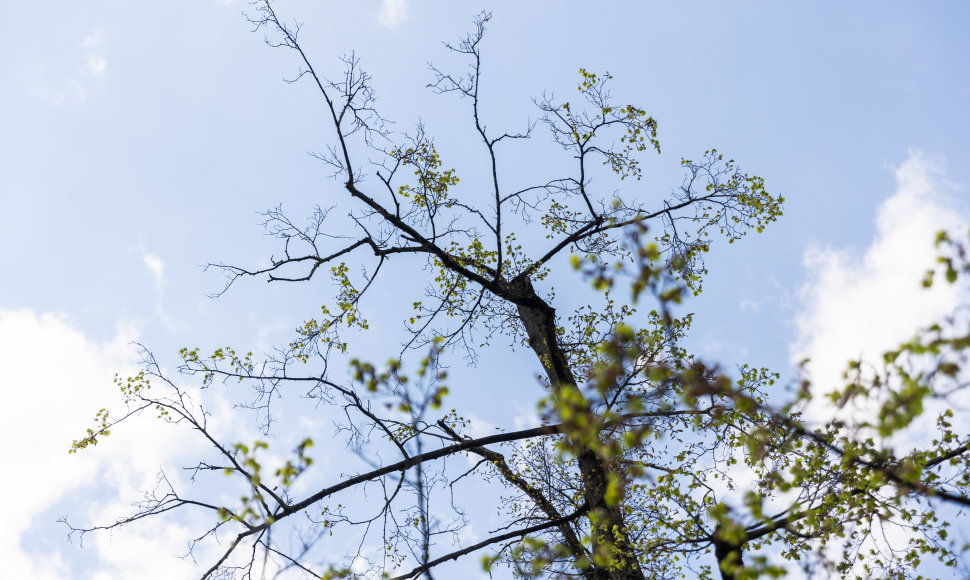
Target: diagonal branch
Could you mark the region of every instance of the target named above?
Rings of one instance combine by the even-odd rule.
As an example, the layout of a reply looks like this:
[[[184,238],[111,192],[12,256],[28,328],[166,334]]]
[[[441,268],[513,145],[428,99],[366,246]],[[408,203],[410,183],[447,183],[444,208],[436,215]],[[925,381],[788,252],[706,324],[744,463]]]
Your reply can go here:
[[[390,580],[403,580],[414,578],[440,564],[450,560],[455,560],[463,556],[493,544],[523,536],[554,527],[561,526],[575,520],[584,515],[590,510],[584,505],[573,513],[558,519],[545,522],[530,527],[517,530],[489,538],[483,541],[440,557],[414,569],[403,575],[394,577]]]

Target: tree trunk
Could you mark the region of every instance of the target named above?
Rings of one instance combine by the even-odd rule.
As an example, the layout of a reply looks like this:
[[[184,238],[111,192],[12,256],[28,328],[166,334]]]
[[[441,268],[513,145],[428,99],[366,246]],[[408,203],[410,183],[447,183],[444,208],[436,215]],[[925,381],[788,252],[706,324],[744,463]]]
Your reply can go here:
[[[640,580],[644,578],[635,552],[630,545],[620,506],[607,504],[606,499],[608,476],[608,468],[593,449],[583,448],[577,452],[578,467],[583,481],[585,498],[592,518],[597,524],[591,530],[593,555],[603,552],[611,554],[613,565],[605,567],[594,565],[588,577],[597,580]],[[537,295],[528,277],[517,277],[510,283],[509,288],[513,300],[517,306],[520,319],[524,324],[531,348],[537,355],[548,377],[553,392],[557,397],[563,386],[578,385],[557,338],[555,310]]]
[[[735,580],[737,569],[743,567],[743,553],[741,545],[737,543],[725,541],[721,536],[719,525],[713,535],[713,540],[715,551],[715,555],[721,575],[722,580]],[[721,567],[722,563],[727,565],[728,571]]]

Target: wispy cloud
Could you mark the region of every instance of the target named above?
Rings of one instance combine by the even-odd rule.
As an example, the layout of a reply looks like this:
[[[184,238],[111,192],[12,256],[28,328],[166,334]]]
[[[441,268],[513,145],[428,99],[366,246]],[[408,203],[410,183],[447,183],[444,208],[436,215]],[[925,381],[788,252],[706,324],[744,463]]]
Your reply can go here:
[[[100,29],[94,29],[75,47],[80,54],[76,54],[69,60],[74,60],[79,56],[80,64],[76,65],[60,80],[49,79],[41,82],[33,88],[34,95],[54,106],[69,104],[80,104],[87,101],[92,91],[101,85],[108,69],[108,61],[106,56],[104,34]]]
[[[408,0],[383,0],[377,15],[378,21],[384,26],[391,29],[396,28],[408,18],[409,14],[409,9]]]
[[[761,304],[759,301],[748,298],[744,298],[739,304],[739,308],[742,312],[749,311],[754,313],[758,313],[761,308]]]
[[[165,265],[161,258],[156,255],[142,249],[142,259],[144,264],[148,269],[155,280],[155,284],[161,286],[164,282],[164,271]]]
[[[72,48],[76,51],[72,54],[63,55],[61,62],[39,63],[35,70],[30,73],[32,79],[28,81],[28,91],[32,96],[53,106],[84,103],[88,100],[92,91],[102,85],[108,69],[108,61],[106,55],[105,34],[96,27]]]
[[[155,294],[155,314],[164,327],[171,332],[182,332],[189,329],[189,325],[172,317],[165,307],[165,290],[166,286],[165,269],[165,264],[161,257],[147,250],[143,245],[139,244],[137,250],[141,256],[142,262],[152,277]]]
[[[85,37],[81,44],[84,60],[84,70],[94,77],[98,77],[104,74],[107,68],[107,62],[103,52],[103,44],[102,35],[98,32],[93,32]]]

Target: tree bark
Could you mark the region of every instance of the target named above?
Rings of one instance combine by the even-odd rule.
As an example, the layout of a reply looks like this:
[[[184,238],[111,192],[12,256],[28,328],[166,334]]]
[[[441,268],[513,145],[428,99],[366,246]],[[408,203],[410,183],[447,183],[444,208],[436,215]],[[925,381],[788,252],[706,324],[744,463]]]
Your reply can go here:
[[[594,564],[587,577],[596,580],[640,580],[644,578],[635,552],[630,544],[620,505],[607,504],[608,468],[594,449],[584,448],[577,451],[577,463],[584,486],[584,494],[593,524],[591,529],[592,551],[594,555],[604,552],[611,554],[611,565],[604,567]],[[512,280],[508,287],[511,299],[517,306],[519,317],[525,328],[531,349],[536,353],[548,377],[553,394],[558,396],[564,386],[576,386],[577,382],[558,339],[556,331],[555,309],[537,295],[528,277],[521,276]]]
[[[743,556],[742,547],[739,543],[729,542],[722,538],[720,531],[720,525],[713,534],[713,540],[715,551],[715,555],[721,575],[721,580],[735,580],[737,569],[743,567]],[[728,564],[728,570],[722,569],[722,563]]]

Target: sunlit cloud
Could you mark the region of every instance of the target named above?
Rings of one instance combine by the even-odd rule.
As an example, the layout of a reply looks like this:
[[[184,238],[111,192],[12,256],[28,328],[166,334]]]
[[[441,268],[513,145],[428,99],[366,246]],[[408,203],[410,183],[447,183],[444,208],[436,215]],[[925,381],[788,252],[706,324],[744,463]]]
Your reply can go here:
[[[83,549],[90,559],[84,570],[77,569],[79,542],[68,543],[66,526],[55,521],[66,514],[74,525],[109,524],[119,516],[132,514],[132,503],[155,484],[160,469],[165,469],[169,479],[179,488],[187,487],[187,477],[172,465],[182,454],[198,454],[206,443],[190,431],[154,419],[152,412],[127,423],[97,444],[72,455],[68,453],[72,441],[84,437],[96,410],[106,406],[116,416],[121,402],[113,377],[136,374],[142,359],[132,341],[139,338],[139,329],[131,322],[118,323],[113,337],[104,341],[90,338],[67,316],[24,309],[0,311],[0,365],[6,404],[0,407],[0,434],[6,442],[4,462],[9,475],[0,479],[0,495],[17,500],[8,503],[0,536],[4,550],[4,577],[46,580],[71,577],[96,579],[137,578],[149,580],[199,578],[199,566],[190,558],[182,558],[188,551],[188,539],[212,522],[197,522],[198,514],[183,513],[144,520],[115,533],[98,533],[84,538]],[[229,416],[233,406],[216,393],[210,393],[208,409],[213,412],[210,428],[216,433],[232,434],[235,424],[216,419]],[[211,559],[215,545],[196,547],[196,557]],[[45,541],[31,543],[28,539],[40,537]]]
[[[49,313],[40,314],[27,310],[0,310],[0,366],[3,370],[5,403],[0,409],[0,419],[6,442],[4,464],[18,469],[0,480],[0,495],[18,500],[8,503],[4,523],[0,530],[0,542],[5,547],[4,570],[12,578],[61,578],[71,576],[60,553],[29,553],[23,550],[22,537],[28,530],[37,526],[57,526],[53,521],[36,520],[80,487],[100,482],[113,489],[110,482],[100,479],[117,461],[124,465],[130,477],[139,483],[155,474],[141,470],[143,462],[133,461],[140,452],[137,445],[120,447],[109,444],[90,453],[68,455],[71,441],[83,436],[96,410],[117,400],[117,390],[112,381],[115,372],[130,372],[137,364],[136,352],[128,343],[137,337],[137,329],[129,324],[119,325],[114,338],[102,343],[88,339],[63,316]],[[67,551],[66,528],[60,527],[65,539],[60,543]]]
[[[950,313],[961,300],[967,300],[960,287],[937,283],[930,291],[920,286],[923,275],[935,262],[934,236],[937,231],[963,229],[970,221],[966,207],[960,207],[953,194],[958,188],[947,180],[941,162],[913,150],[895,171],[896,191],[878,207],[875,218],[875,238],[860,256],[840,248],[811,246],[805,251],[804,262],[810,273],[809,281],[802,290],[803,309],[796,317],[797,337],[790,350],[793,363],[809,357],[811,378],[821,391],[830,391],[837,386],[849,360],[879,361],[883,352],[912,337],[916,332]]]
[[[805,410],[805,417],[811,421],[823,422],[837,418],[854,425],[876,415],[880,403],[877,397],[856,401],[841,409],[833,406],[822,396],[840,387],[847,364],[853,359],[878,368],[883,353],[912,338],[919,331],[951,314],[958,305],[970,302],[970,290],[965,286],[953,286],[943,283],[926,290],[921,284],[924,273],[934,265],[936,254],[934,243],[935,233],[942,229],[965,232],[970,219],[966,207],[959,204],[953,195],[959,188],[947,180],[942,163],[918,151],[911,151],[905,161],[895,169],[896,191],[877,208],[874,222],[876,235],[861,255],[829,246],[807,248],[803,260],[811,276],[801,292],[802,308],[796,319],[797,339],[789,348],[793,362],[810,359],[807,367],[816,397]],[[882,551],[905,546],[912,536],[906,528],[887,521],[878,537],[874,535],[865,541],[861,554],[871,549]],[[934,430],[913,428],[897,433],[888,443],[900,452],[929,444]],[[934,417],[948,405],[962,403],[952,400],[929,402],[924,412],[927,417]],[[838,558],[838,545],[829,545],[829,557]],[[864,573],[859,562],[857,572]]]

